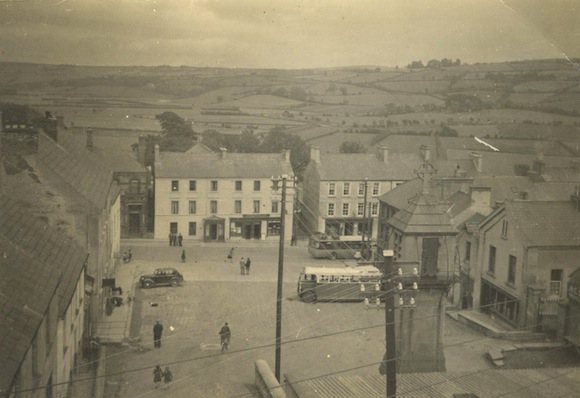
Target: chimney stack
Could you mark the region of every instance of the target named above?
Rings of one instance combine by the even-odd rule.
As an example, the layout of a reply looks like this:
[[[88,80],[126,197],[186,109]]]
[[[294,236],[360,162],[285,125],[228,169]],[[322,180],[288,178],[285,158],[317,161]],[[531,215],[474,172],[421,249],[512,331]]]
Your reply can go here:
[[[482,156],[480,153],[476,152],[472,152],[471,151],[470,156],[472,159],[476,168],[477,172],[481,173],[482,171]]]
[[[431,157],[430,148],[426,145],[421,145],[420,148],[421,156],[422,156],[424,161],[429,162],[431,161]]]
[[[469,189],[470,198],[474,206],[479,208],[483,208],[483,209],[491,207],[491,187],[483,186],[470,186]]]
[[[382,161],[386,164],[388,164],[389,158],[389,156],[388,147],[384,146],[379,146],[378,148],[382,157]]]
[[[156,163],[160,162],[160,152],[159,145],[157,144],[155,144],[154,149],[154,163]]]
[[[220,147],[221,154],[221,158],[222,160],[227,158],[227,148],[222,147],[221,149]]]
[[[93,150],[93,133],[92,128],[88,128],[86,132],[86,148],[91,151]]]
[[[284,150],[283,155],[284,156],[284,160],[290,162],[290,150]]]
[[[320,148],[318,147],[311,146],[310,151],[310,159],[315,162],[319,164],[320,164]]]

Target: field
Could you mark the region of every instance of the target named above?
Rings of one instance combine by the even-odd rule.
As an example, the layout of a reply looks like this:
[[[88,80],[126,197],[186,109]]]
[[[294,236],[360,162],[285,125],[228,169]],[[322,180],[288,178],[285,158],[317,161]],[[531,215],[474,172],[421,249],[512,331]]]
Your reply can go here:
[[[578,84],[578,71],[568,62],[561,60],[544,60],[427,68],[356,67],[308,70],[261,70],[181,67],[102,67],[0,63],[0,101],[30,105],[43,114],[45,110],[63,116],[67,126],[76,129],[92,128],[110,136],[111,132],[133,139],[139,135],[161,132],[154,115],[170,110],[193,123],[194,130],[201,132],[211,129],[230,134],[238,134],[246,128],[261,133],[280,127],[300,136],[309,143],[327,147],[334,152],[345,140],[358,140],[366,146],[372,147],[377,134],[435,134],[445,123],[463,137],[477,136],[543,140],[562,139],[573,143],[579,138],[580,116],[580,90]],[[448,108],[448,98],[459,95],[476,98],[473,109],[459,111]]]

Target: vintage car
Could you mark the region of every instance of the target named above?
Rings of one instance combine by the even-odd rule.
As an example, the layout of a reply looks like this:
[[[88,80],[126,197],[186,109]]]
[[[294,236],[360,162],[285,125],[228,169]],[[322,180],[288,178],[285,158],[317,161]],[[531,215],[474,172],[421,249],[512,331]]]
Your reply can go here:
[[[151,274],[142,275],[139,280],[139,283],[142,288],[149,288],[157,286],[176,286],[183,282],[183,275],[178,271],[174,268],[158,268]]]

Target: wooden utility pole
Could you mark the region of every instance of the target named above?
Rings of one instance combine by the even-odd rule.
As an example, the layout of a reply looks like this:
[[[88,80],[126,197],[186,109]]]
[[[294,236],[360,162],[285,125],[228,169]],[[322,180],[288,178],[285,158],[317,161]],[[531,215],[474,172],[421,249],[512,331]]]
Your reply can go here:
[[[392,398],[396,397],[396,347],[395,324],[395,290],[393,278],[396,274],[393,263],[393,258],[394,254],[393,250],[383,250],[384,261],[383,278],[383,289],[385,296],[385,322],[386,344],[386,398]]]

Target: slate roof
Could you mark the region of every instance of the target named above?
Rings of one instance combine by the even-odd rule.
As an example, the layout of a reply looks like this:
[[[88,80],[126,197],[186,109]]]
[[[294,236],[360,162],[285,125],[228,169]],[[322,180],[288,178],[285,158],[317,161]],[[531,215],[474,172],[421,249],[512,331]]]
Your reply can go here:
[[[104,208],[110,192],[114,195],[118,194],[118,189],[113,193],[112,188],[112,172],[100,156],[86,148],[86,139],[80,136],[76,136],[64,130],[59,130],[57,143],[43,133],[39,133],[37,160],[57,174],[66,182],[98,209]]]
[[[142,173],[147,172],[147,168],[141,164],[133,157],[122,151],[110,148],[96,148],[92,151],[98,155],[106,166],[106,171],[135,173]]]
[[[409,200],[409,204],[393,215],[387,222],[396,229],[407,234],[456,234],[457,232],[452,225],[448,212],[450,205],[439,203],[432,195],[422,192]]]
[[[58,315],[62,317],[70,303],[86,260],[86,253],[68,237],[52,228],[39,218],[29,215],[27,210],[4,196],[0,196],[0,252],[4,255],[0,256],[0,353],[0,391],[8,388],[17,372],[46,313],[49,304],[56,292],[58,299]]]
[[[284,174],[293,175],[292,168],[290,162],[285,160],[284,154],[244,153],[227,153],[224,160],[221,153],[197,153],[193,154],[169,152],[160,152],[160,162],[155,163],[155,178],[267,178]]]
[[[493,369],[470,371],[431,373],[403,373],[397,374],[397,396],[409,398],[446,397],[464,394],[471,394],[480,398],[502,397],[509,398],[524,398],[565,397],[577,396],[580,389],[580,368],[503,369]],[[300,398],[350,398],[354,397],[377,398],[384,397],[386,389],[384,376],[375,374],[371,375],[335,376],[312,378],[304,381],[298,380],[293,383],[293,387]],[[291,376],[290,381],[297,380]]]
[[[319,174],[321,181],[361,181],[366,178],[372,181],[403,181],[411,179],[415,177],[415,169],[419,167],[423,162],[419,155],[413,154],[389,154],[388,163],[384,162],[374,155],[370,154],[350,153],[346,154],[343,153],[339,154],[320,154]]]
[[[580,231],[580,211],[576,210],[570,201],[563,202],[533,201],[514,201],[505,203],[505,210],[514,225],[514,229],[521,238],[524,245],[528,247],[571,246],[579,247]]]

